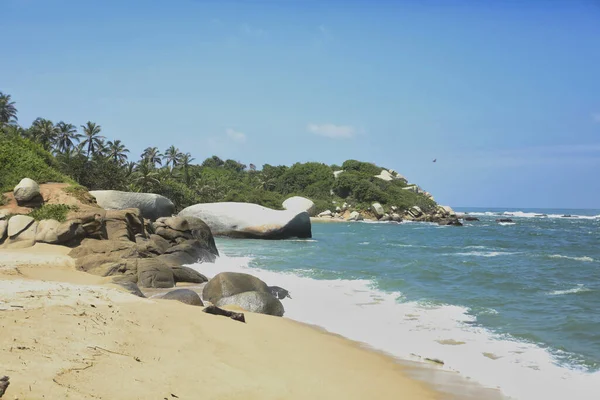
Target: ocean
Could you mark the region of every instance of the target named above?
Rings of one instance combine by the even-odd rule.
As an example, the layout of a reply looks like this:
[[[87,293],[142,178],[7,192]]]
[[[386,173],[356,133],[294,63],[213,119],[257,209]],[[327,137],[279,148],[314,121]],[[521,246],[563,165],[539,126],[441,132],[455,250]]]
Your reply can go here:
[[[217,245],[222,255],[216,264],[198,264],[197,268],[210,277],[221,271],[247,272],[290,291],[292,298],[283,300],[286,317],[312,324],[406,360],[438,359],[444,362],[443,367],[485,387],[500,389],[505,396],[516,399],[600,399],[600,210],[458,209],[480,219],[460,227],[444,227],[426,223],[313,223],[313,239],[276,241],[217,239]],[[513,223],[496,223],[497,218],[511,218]]]

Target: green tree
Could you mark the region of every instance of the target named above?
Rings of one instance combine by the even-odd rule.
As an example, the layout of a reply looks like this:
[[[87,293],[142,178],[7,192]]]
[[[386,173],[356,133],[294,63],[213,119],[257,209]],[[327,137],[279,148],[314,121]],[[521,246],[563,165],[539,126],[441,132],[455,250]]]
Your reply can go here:
[[[150,163],[153,168],[157,165],[156,164],[162,165],[162,162],[161,158],[162,156],[157,147],[147,147],[143,152],[141,155],[142,161],[146,160]]]
[[[101,130],[101,126],[93,122],[89,121],[84,125],[82,125],[83,131],[83,135],[84,139],[81,143],[84,148],[87,148],[87,157],[90,158],[90,155],[96,154],[100,149],[104,147],[103,144],[104,136],[100,135]]]
[[[182,155],[181,154],[179,167],[183,173],[183,179],[185,184],[189,186],[191,185],[191,181],[190,170],[191,163],[194,159],[189,152]]]
[[[225,164],[225,162],[217,156],[213,155],[212,157],[208,158],[202,163],[202,167],[216,168],[221,167]]]
[[[132,176],[134,182],[142,191],[147,192],[151,191],[155,186],[159,184],[158,175],[156,169],[152,163],[147,159],[142,159],[137,165],[135,171]]]
[[[181,158],[184,155],[179,151],[180,150],[173,145],[166,150],[164,155],[163,158],[166,162],[165,164],[167,167],[171,166],[171,170],[176,167],[179,163]]]
[[[13,124],[17,122],[17,110],[15,106],[15,102],[11,100],[11,96],[7,94],[0,92],[0,127],[6,124]]]
[[[112,160],[118,165],[122,165],[126,163],[128,158],[127,154],[130,151],[122,144],[121,140],[116,140],[114,141],[108,141],[106,145],[107,149],[107,157]]]
[[[56,126],[52,122],[52,121],[41,118],[37,118],[32,124],[28,131],[27,135],[31,140],[35,141],[41,145],[46,151],[50,151],[53,143],[56,141],[58,130]]]
[[[55,148],[59,152],[64,152],[71,149],[71,148],[75,147],[75,141],[79,141],[83,135],[78,134],[76,128],[73,124],[65,123],[64,121],[60,121],[56,126]]]

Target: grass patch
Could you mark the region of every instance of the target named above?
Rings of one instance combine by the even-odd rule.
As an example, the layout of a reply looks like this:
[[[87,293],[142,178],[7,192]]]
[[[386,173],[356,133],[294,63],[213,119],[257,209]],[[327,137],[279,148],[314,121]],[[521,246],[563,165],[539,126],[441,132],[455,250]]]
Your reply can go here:
[[[56,220],[60,222],[64,222],[69,211],[73,210],[77,210],[77,206],[71,206],[63,204],[46,204],[41,207],[35,210],[28,215],[38,221],[46,219],[51,219]]]
[[[96,204],[95,198],[89,194],[89,192],[87,188],[83,186],[75,184],[64,188],[63,191],[68,194],[74,197],[82,203],[85,204]]]

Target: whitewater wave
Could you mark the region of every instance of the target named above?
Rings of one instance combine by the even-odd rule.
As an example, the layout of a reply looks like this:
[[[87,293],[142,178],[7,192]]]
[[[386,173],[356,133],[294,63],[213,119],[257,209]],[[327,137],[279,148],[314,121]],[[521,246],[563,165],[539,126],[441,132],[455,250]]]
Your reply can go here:
[[[565,290],[558,290],[547,293],[548,295],[553,296],[557,296],[569,294],[575,294],[580,293],[589,292],[592,290],[588,288],[587,288],[582,284],[578,284],[577,287]]]
[[[579,219],[596,220],[600,219],[600,215],[589,216],[583,215],[555,214],[536,213],[532,212],[514,211],[495,212],[489,211],[484,212],[467,212],[464,214],[471,216],[507,217],[524,218],[532,218],[553,219],[557,218],[566,219]]]
[[[465,252],[453,253],[445,254],[443,255],[465,256],[487,257],[494,257],[501,256],[519,254],[516,252],[511,252],[491,251],[487,252],[477,251],[472,251],[470,252]]]
[[[595,261],[593,258],[585,256],[578,257],[566,256],[558,254],[553,254],[555,255],[550,255],[547,257],[551,258],[566,259],[578,261],[587,262],[593,262]]]
[[[228,257],[224,255],[214,264],[196,264],[191,266],[210,277],[224,271],[251,273],[269,284],[283,287],[290,291],[292,298],[283,300],[286,317],[317,326],[401,358],[417,360],[414,355],[443,360],[445,369],[456,371],[487,387],[500,387],[505,395],[526,400],[543,398],[550,399],[575,398],[583,400],[598,398],[594,395],[600,385],[600,373],[587,373],[558,365],[550,352],[532,343],[520,342],[509,336],[501,336],[476,325],[477,320],[467,308],[453,305],[404,301],[401,292],[385,292],[378,290],[374,282],[367,280],[321,280],[306,276],[299,276],[291,272],[277,272],[251,267],[251,257]],[[449,341],[464,343],[459,346],[444,345]],[[484,354],[494,354],[492,359]]]
[[[516,225],[516,223],[512,222],[499,222],[498,224],[502,226],[507,226]]]

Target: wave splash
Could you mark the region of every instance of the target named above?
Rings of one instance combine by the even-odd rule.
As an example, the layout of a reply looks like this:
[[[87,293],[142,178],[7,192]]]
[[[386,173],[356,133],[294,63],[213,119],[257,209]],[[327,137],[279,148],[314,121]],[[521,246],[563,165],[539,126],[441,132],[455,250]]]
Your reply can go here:
[[[591,289],[587,288],[582,284],[578,284],[575,288],[573,288],[565,290],[559,290],[553,291],[548,293],[548,295],[553,296],[557,296],[569,294],[574,294],[588,292],[592,291]]]
[[[401,358],[415,360],[415,354],[425,358],[434,358],[443,360],[445,364],[443,368],[459,372],[487,387],[500,387],[504,394],[518,399],[561,398],[596,399],[595,393],[600,386],[600,372],[591,373],[558,365],[550,352],[532,343],[520,342],[509,336],[501,336],[476,325],[476,319],[467,308],[454,305],[411,302],[402,302],[402,294],[398,292],[385,292],[378,290],[373,282],[366,280],[321,280],[295,274],[310,275],[311,270],[276,272],[252,267],[252,257],[229,257],[222,255],[215,264],[196,264],[191,266],[210,277],[225,271],[249,273],[258,277],[271,285],[278,285],[290,291],[292,298],[283,300],[286,317],[317,326]],[[447,345],[447,343],[458,343],[461,345]]]

